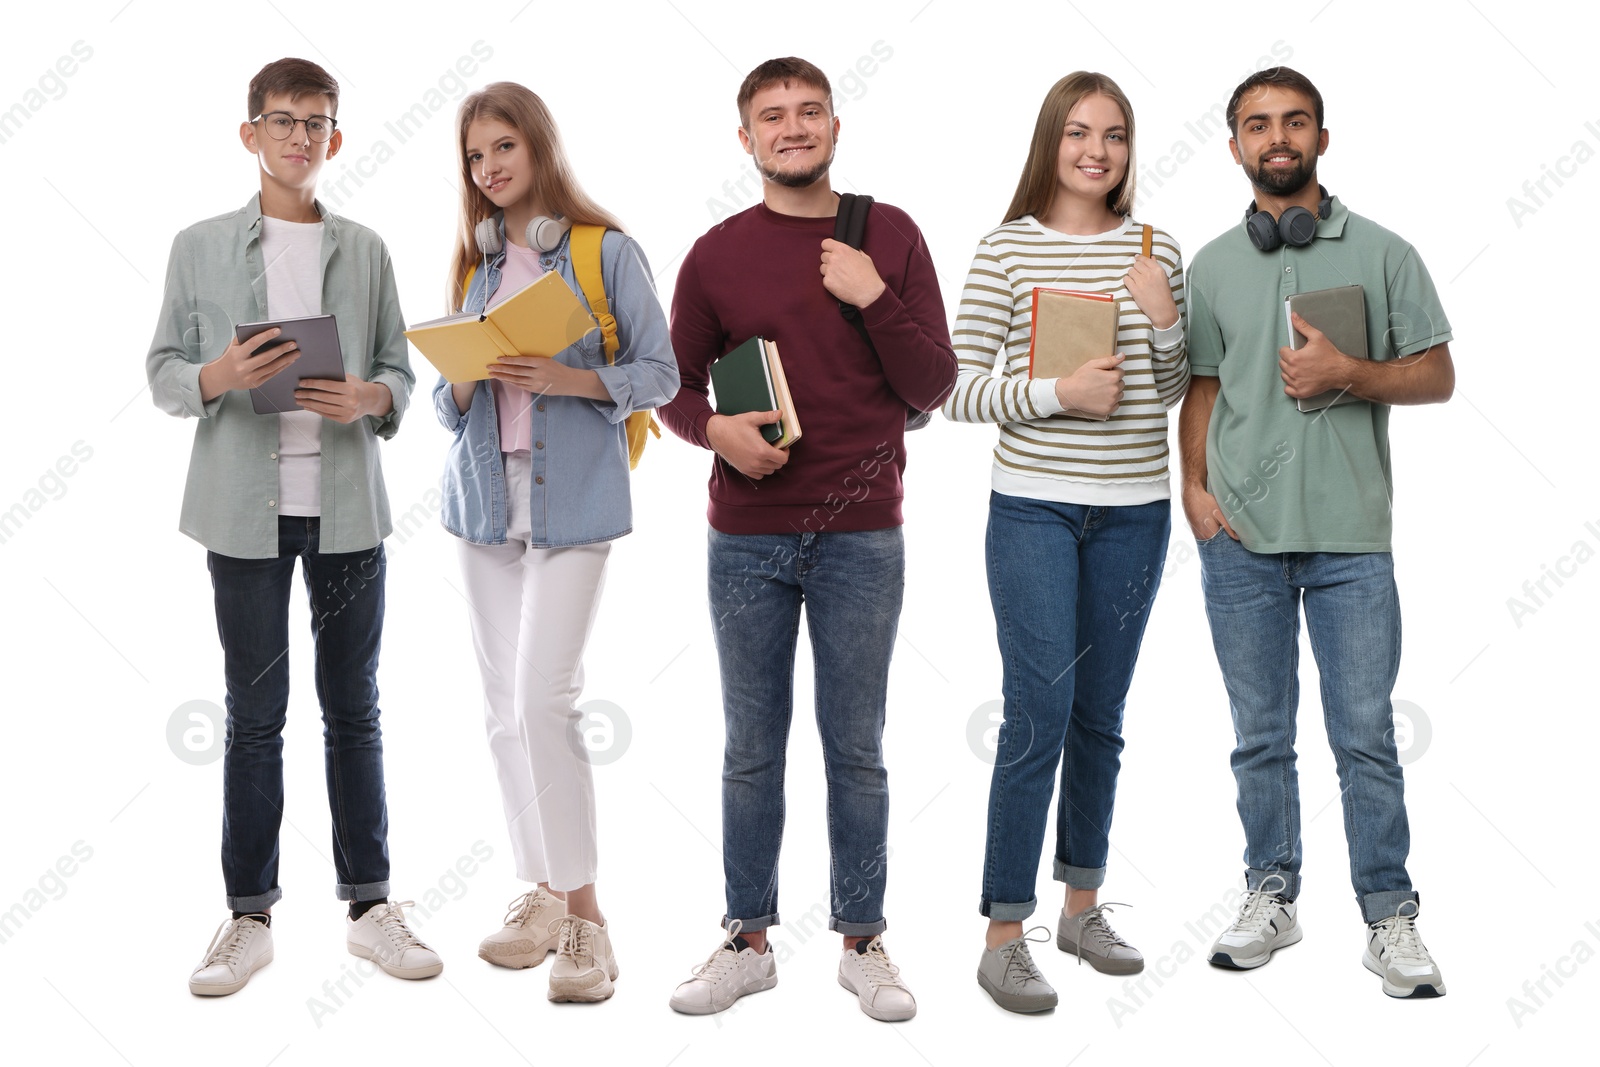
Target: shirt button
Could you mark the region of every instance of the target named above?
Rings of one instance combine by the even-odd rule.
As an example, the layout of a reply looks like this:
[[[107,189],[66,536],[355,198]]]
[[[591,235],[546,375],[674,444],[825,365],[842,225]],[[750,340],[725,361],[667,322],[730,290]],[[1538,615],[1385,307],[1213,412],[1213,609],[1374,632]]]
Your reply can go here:
[[[269,499],[266,505],[270,508],[275,508],[276,504],[275,499]]]
[[[536,409],[541,412],[545,410],[545,403],[541,402],[536,405]]]
[[[538,441],[540,442],[535,442],[535,448],[543,450],[544,446],[543,441]]]
[[[268,454],[270,459],[275,460],[279,458],[277,452],[272,452]]]
[[[537,484],[541,485],[544,484],[544,480],[542,476],[536,476],[534,480],[536,485]]]
[[[1286,266],[1285,269],[1286,274],[1292,273],[1292,266]]]

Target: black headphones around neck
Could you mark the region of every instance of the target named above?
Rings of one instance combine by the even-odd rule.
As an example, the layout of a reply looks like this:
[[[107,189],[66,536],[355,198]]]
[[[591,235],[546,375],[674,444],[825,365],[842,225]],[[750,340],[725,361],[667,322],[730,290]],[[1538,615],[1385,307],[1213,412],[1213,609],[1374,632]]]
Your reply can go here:
[[[1269,212],[1258,210],[1256,201],[1252,200],[1245,214],[1244,225],[1251,242],[1261,252],[1270,252],[1285,244],[1295,247],[1308,246],[1315,237],[1318,219],[1327,219],[1331,213],[1331,195],[1319,184],[1320,203],[1315,214],[1298,205],[1292,206],[1275,219]]]

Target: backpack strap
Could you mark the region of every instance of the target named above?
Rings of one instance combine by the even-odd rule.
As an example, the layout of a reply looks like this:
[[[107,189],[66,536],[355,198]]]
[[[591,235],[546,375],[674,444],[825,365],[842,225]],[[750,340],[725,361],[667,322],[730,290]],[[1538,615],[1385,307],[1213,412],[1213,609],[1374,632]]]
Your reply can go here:
[[[1142,227],[1142,254],[1147,258],[1151,256],[1153,245],[1153,230],[1151,224],[1144,224]]]
[[[570,252],[576,278],[593,313],[601,328],[605,355],[609,364],[614,363],[619,344],[616,321],[610,310],[604,286],[601,262],[601,247],[606,227],[590,224],[578,224],[570,228]]]
[[[836,217],[834,239],[857,250],[862,249],[866,222],[873,200],[872,196],[841,192]],[[873,347],[871,339],[862,320],[859,307],[839,300],[840,314],[858,332],[869,347]]]

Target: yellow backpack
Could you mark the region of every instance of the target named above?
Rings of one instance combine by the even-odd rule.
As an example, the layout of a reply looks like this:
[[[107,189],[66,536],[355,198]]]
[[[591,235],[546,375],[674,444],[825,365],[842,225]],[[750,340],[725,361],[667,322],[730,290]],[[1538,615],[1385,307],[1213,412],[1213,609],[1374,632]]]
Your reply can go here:
[[[608,364],[614,364],[619,344],[616,321],[610,310],[604,287],[601,258],[601,245],[606,228],[598,225],[576,224],[570,228],[570,249],[576,278],[602,331],[603,345]],[[636,468],[650,434],[660,438],[661,431],[651,411],[633,412],[625,421],[630,470]],[[476,270],[475,266],[469,270],[463,285],[463,291],[468,287]]]
[[[602,332],[604,349],[608,364],[614,364],[616,352],[619,346],[616,321],[610,312],[602,275],[601,246],[606,227],[579,223],[571,228],[570,247],[575,275]],[[626,428],[630,469],[636,468],[650,434],[660,438],[661,431],[651,411],[635,411],[627,417]]]

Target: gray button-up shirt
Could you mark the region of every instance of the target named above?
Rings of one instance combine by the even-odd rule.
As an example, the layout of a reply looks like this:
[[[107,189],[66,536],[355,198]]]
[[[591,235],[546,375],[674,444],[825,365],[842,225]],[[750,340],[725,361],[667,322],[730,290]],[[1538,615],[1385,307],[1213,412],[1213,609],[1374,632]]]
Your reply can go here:
[[[240,210],[197,223],[176,235],[170,256],[161,311],[147,360],[147,373],[155,406],[173,415],[200,419],[196,428],[179,528],[212,551],[239,558],[272,558],[278,554],[278,416],[255,414],[248,390],[232,390],[203,403],[199,386],[200,367],[225,351],[236,325],[270,317],[260,239],[262,227],[259,194]],[[390,512],[379,460],[377,437],[391,438],[405,412],[413,383],[393,267],[383,242],[372,230],[332,214],[320,203],[315,204],[324,225],[322,252],[322,313],[335,315],[346,373],[389,387],[394,409],[384,417],[367,417],[347,425],[325,419],[321,434],[321,553],[343,553],[370,549],[391,532]]]

